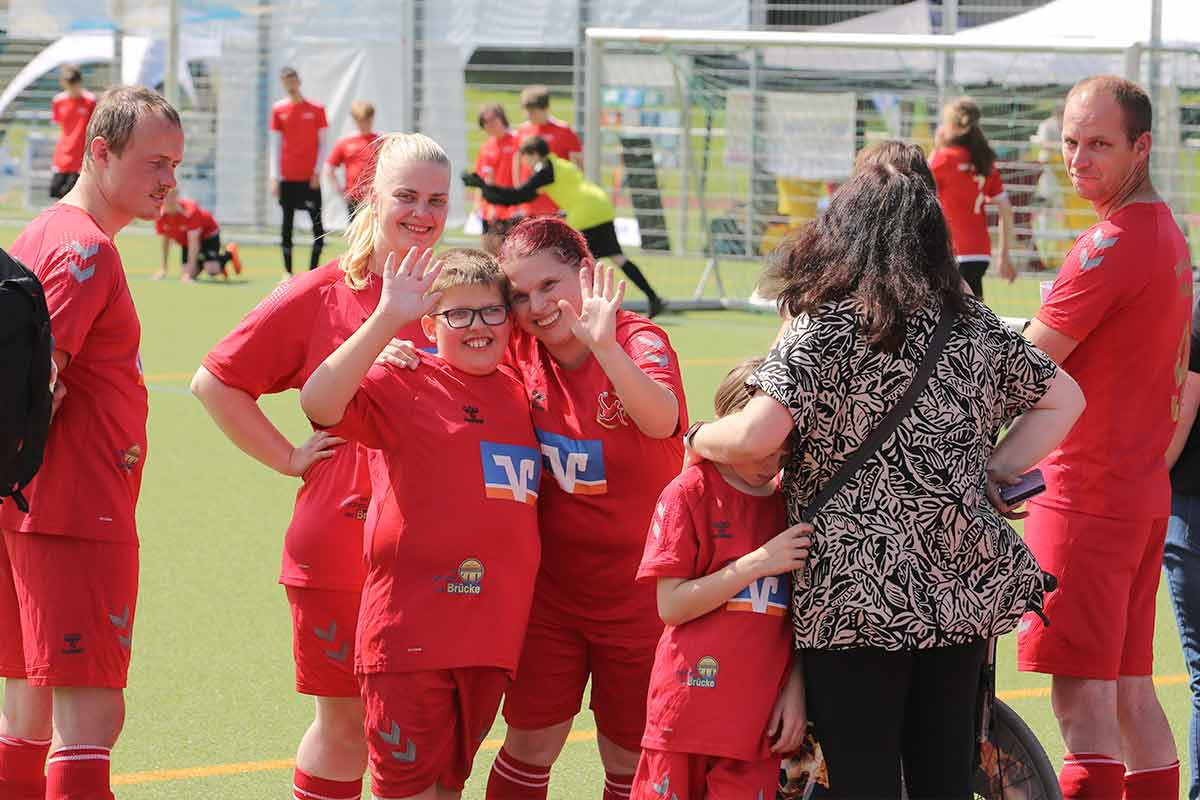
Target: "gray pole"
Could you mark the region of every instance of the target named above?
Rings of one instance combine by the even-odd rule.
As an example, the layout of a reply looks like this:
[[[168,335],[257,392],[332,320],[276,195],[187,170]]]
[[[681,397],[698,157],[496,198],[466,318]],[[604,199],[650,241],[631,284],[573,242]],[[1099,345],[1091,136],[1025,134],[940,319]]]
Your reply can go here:
[[[603,59],[602,53],[604,45],[601,40],[588,38],[585,41],[586,57],[586,66],[584,86],[584,104],[583,129],[585,133],[583,139],[584,169],[589,179],[599,184],[601,179],[601,145],[600,114]]]
[[[180,0],[168,0],[168,23],[164,91],[164,96],[169,103],[177,109],[179,105],[178,76],[178,65],[180,54]]]
[[[1172,202],[1173,180],[1173,171],[1170,166],[1176,156],[1178,142],[1167,142],[1167,132],[1174,130],[1175,126],[1167,125],[1168,115],[1178,113],[1176,108],[1165,108],[1163,103],[1161,57],[1160,49],[1162,45],[1162,0],[1151,0],[1151,11],[1148,71],[1149,91],[1153,110],[1152,129],[1155,145],[1151,165],[1152,173],[1157,172],[1155,179],[1160,185],[1168,202]]]
[[[938,76],[938,98],[939,110],[948,101],[951,88],[954,84],[954,53],[950,50],[944,50],[940,53]],[[959,5],[958,0],[944,0],[942,7],[942,20],[941,33],[948,36],[958,32],[958,23]]]
[[[123,82],[123,56],[124,0],[109,0],[109,9],[113,27],[113,58],[111,63],[110,82],[111,86],[120,86]]]
[[[253,127],[255,138],[255,149],[261,156],[255,160],[255,196],[254,215],[255,223],[260,229],[266,227],[268,219],[267,205],[268,199],[267,187],[269,154],[268,123],[271,107],[271,63],[272,42],[271,31],[272,17],[271,0],[258,0],[256,27],[257,49],[257,123]]]

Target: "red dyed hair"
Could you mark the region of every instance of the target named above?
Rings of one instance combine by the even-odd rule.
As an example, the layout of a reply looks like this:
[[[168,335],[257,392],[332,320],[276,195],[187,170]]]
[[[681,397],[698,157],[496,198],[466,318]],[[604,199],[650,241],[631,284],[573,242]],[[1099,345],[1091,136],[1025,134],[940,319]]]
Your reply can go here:
[[[563,263],[578,269],[583,259],[592,259],[592,255],[582,234],[557,217],[543,216],[523,220],[506,235],[497,259],[502,263],[516,259],[529,257],[545,251],[551,251],[556,258]]]

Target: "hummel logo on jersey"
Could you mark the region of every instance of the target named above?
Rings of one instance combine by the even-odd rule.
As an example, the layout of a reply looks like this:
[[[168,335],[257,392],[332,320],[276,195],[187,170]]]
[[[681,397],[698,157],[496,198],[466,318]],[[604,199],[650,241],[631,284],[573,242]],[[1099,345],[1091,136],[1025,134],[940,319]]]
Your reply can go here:
[[[81,262],[85,262],[97,254],[99,250],[99,244],[94,244],[86,248],[76,241],[70,243],[71,248],[78,256]]]
[[[661,522],[665,516],[666,506],[660,501],[657,505],[654,517],[652,523],[652,533],[655,539],[661,538]]]
[[[488,498],[512,500],[531,505],[536,502],[541,474],[541,463],[537,452],[529,447],[481,441],[480,448],[485,486],[485,493]]]
[[[727,531],[730,527],[730,522],[722,520],[712,524],[712,538],[717,539],[727,539],[732,538],[732,534]]]
[[[760,577],[731,598],[726,604],[726,610],[764,614],[772,616],[783,616],[787,613],[789,600],[789,578],[785,575]]]
[[[79,654],[84,652],[84,648],[80,647],[79,643],[83,635],[76,633],[70,633],[63,636],[64,641],[67,646],[60,651],[64,654]]]
[[[85,268],[84,264],[98,253],[100,244],[94,244],[86,248],[76,241],[71,241],[70,247],[78,257],[78,261],[68,261],[68,270],[77,283],[82,284],[94,276],[96,269],[95,264]]]
[[[670,783],[669,776],[664,776],[662,780],[661,784],[652,782],[652,788],[656,795],[665,799],[670,789]],[[670,800],[678,800],[678,795],[671,791]]]
[[[127,650],[131,648],[131,638],[129,634],[129,625],[131,617],[130,607],[126,605],[123,610],[122,615],[108,614],[111,623],[118,631],[118,641],[121,646]]]
[[[1080,272],[1086,271],[1100,265],[1104,259],[1104,255],[1094,255],[1100,251],[1110,248],[1117,243],[1119,236],[1105,238],[1101,230],[1095,230],[1092,237],[1092,247],[1090,253],[1086,244],[1080,244]]]
[[[643,346],[644,350],[639,357],[639,362],[648,362],[660,368],[666,368],[671,364],[666,345],[660,337],[652,334],[643,334],[636,337],[636,342]]]
[[[578,440],[536,429],[535,433],[539,442],[545,467],[550,470],[561,489],[569,494],[590,495],[607,493],[607,487],[602,444],[601,440]]]
[[[410,739],[406,739],[406,749],[401,751],[397,750],[391,751],[392,758],[405,763],[412,763],[416,757],[416,750],[415,743]],[[379,730],[375,731],[383,741],[385,743],[391,746],[398,746],[401,739],[401,730],[398,724],[393,719],[390,733]]]
[[[484,419],[478,416],[480,409],[476,406],[466,405],[461,408],[465,414],[464,421],[469,423],[480,424],[485,423]]]

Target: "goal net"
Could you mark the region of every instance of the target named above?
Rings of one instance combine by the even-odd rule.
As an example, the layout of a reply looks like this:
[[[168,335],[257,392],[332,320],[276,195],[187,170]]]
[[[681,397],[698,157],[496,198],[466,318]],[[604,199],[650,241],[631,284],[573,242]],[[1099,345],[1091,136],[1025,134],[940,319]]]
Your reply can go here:
[[[885,139],[903,139],[930,151],[942,104],[964,93],[976,99],[1016,218],[1012,257],[1020,277],[1012,285],[999,281],[993,265],[985,283],[985,301],[1005,317],[1029,317],[1037,310],[1040,284],[1051,280],[1075,237],[1095,221],[1091,207],[1073,193],[1060,156],[1060,108],[1070,86],[1082,77],[1100,73],[1123,74],[1151,87],[1155,108],[1153,175],[1187,232],[1200,224],[1200,53],[1069,40],[1002,44],[970,31],[955,36],[589,29],[587,33],[585,162],[592,177],[611,190],[621,217],[636,220],[642,251],[639,263],[676,307],[756,308],[754,289],[764,258],[786,235],[817,215],[837,186],[849,176],[858,150]],[[989,222],[995,240],[995,210]]]

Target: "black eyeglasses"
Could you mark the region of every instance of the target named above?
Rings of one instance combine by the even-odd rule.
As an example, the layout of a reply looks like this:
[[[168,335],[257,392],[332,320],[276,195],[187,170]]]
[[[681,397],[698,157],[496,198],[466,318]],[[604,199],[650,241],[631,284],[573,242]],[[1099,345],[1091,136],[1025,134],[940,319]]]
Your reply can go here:
[[[456,329],[468,328],[473,324],[477,314],[481,318],[484,324],[490,326],[502,325],[508,317],[509,309],[504,305],[490,305],[480,308],[454,308],[433,314],[431,316],[442,316],[449,327]]]

